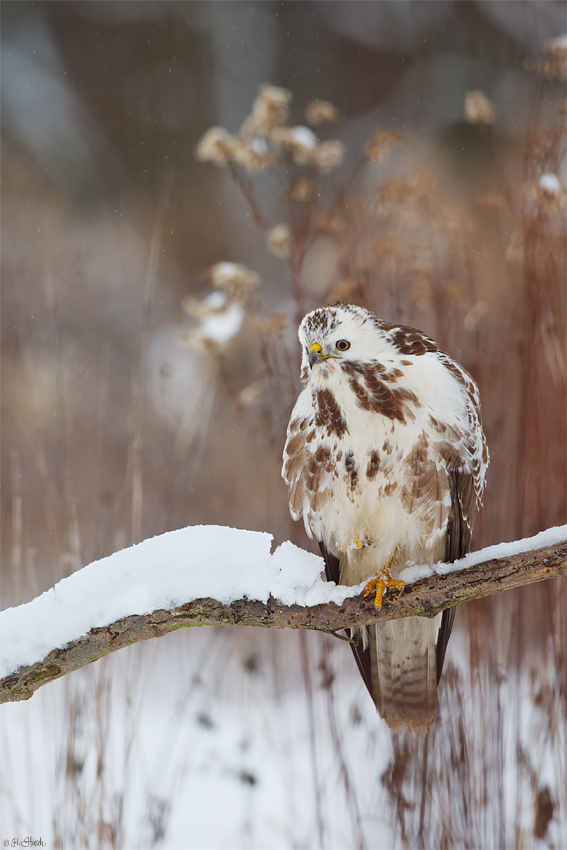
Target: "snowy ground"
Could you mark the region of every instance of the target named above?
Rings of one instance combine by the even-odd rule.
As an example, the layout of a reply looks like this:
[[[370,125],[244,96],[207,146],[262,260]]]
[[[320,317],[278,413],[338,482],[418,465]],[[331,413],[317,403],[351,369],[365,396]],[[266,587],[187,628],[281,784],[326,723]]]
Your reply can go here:
[[[30,701],[4,705],[0,712],[2,840],[41,839],[47,847],[216,848],[386,848],[401,846],[399,821],[382,777],[387,775],[397,743],[377,717],[345,644],[322,635],[237,628],[184,629],[147,644],[134,646],[40,689]],[[460,819],[470,832],[466,809],[474,811],[473,831],[461,846],[483,846],[494,837],[494,820],[505,825],[501,846],[521,846],[533,828],[533,774],[546,783],[559,803],[544,846],[561,847],[566,817],[561,789],[567,779],[565,726],[549,715],[549,701],[538,707],[532,674],[503,676],[496,688],[469,666],[466,634],[458,629],[451,641],[441,691],[440,715],[429,758],[427,813],[430,835],[454,834]],[[203,528],[171,532],[86,567],[31,603],[2,613],[4,669],[36,659],[62,640],[120,616],[211,594],[227,601],[245,594],[265,600],[270,590],[284,601],[316,602],[345,593],[320,581],[321,560],[287,544],[270,554],[271,536],[227,529]],[[551,530],[529,540],[470,555],[472,562],[547,545],[566,537],[564,528]],[[468,757],[478,770],[467,770],[468,785],[455,789],[445,766],[458,755],[463,727],[468,731]],[[408,807],[402,818],[416,821],[420,804],[414,772],[402,759],[402,796]],[[517,752],[524,753],[525,770],[517,771]],[[545,666],[542,662],[540,688],[545,688]]]
[[[129,648],[40,689],[29,701],[4,705],[0,711],[2,841],[41,839],[47,847],[210,848],[390,848],[402,845],[396,812],[383,777],[391,777],[396,740],[377,716],[345,644],[323,635],[237,628],[187,628],[157,640]],[[460,822],[470,831],[461,846],[486,846],[495,834],[494,821],[506,825],[500,846],[521,846],[533,827],[533,775],[549,787],[559,803],[544,846],[561,847],[566,818],[560,790],[567,778],[565,726],[549,715],[549,699],[540,708],[534,694],[555,684],[545,680],[546,664],[542,661],[538,688],[534,688],[533,673],[505,675],[495,688],[494,675],[469,667],[466,633],[458,628],[449,645],[426,782],[414,774],[422,759],[402,763],[397,800],[406,799],[406,811],[397,817],[415,823],[419,816],[421,787],[427,787],[428,835],[456,834]],[[245,596],[266,600],[270,592],[285,602],[308,604],[342,598],[349,592],[321,581],[322,560],[287,543],[271,554],[271,535],[213,527],[196,527],[160,536],[85,567],[31,603],[1,613],[3,671],[41,658],[53,647],[117,618],[209,595],[227,601]],[[460,566],[552,544],[567,537],[565,526],[527,540],[474,553]],[[456,790],[445,767],[462,755],[462,728],[468,735],[468,781]],[[518,752],[524,753],[525,770],[517,771]],[[423,568],[409,570],[408,579],[421,577]],[[472,828],[466,810],[475,812]]]
[[[125,650],[41,689],[27,702],[4,705],[0,713],[2,840],[41,838],[47,847],[208,848],[333,848],[390,848],[402,846],[395,811],[381,778],[391,763],[394,739],[376,715],[345,645],[326,636],[293,632],[269,632],[237,627],[188,629]],[[558,739],[565,729],[534,701],[530,676],[503,676],[497,687],[476,669],[467,688],[468,646],[464,631],[458,629],[449,645],[436,737],[431,744],[426,803],[431,835],[454,834],[454,847],[522,847],[533,826],[533,770],[549,785],[555,800],[564,799],[567,741]],[[419,819],[421,779],[408,764],[400,780],[409,824]],[[542,846],[562,847],[567,813],[558,809]],[[462,754],[464,728],[470,763],[461,782],[455,783],[455,762]],[[517,751],[525,751],[527,768],[518,770]]]
[[[234,629],[187,629],[146,646],[135,646],[40,691],[29,702],[2,706],[2,837],[40,837],[51,847],[58,837],[63,847],[109,846],[110,840],[94,840],[104,822],[118,833],[117,847],[222,848],[263,848],[318,847],[322,830],[324,845],[345,848],[357,846],[392,847],[394,840],[384,805],[379,806],[379,776],[390,754],[389,735],[377,717],[344,645],[325,642],[343,685],[331,684],[333,700],[315,677],[311,707],[301,670],[301,640],[306,646],[315,670],[322,644],[319,635],[273,634],[260,645],[249,629],[244,640],[234,640]],[[337,744],[346,763],[337,758]]]

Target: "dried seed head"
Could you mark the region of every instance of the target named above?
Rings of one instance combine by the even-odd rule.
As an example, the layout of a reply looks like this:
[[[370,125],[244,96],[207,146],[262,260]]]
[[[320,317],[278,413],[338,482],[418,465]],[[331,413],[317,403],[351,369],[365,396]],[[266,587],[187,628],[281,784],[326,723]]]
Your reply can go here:
[[[465,119],[468,123],[475,124],[479,123],[488,124],[492,124],[495,119],[495,110],[494,106],[488,98],[479,90],[467,92],[465,96]]]
[[[260,111],[264,110],[273,114],[278,114],[280,122],[281,123],[287,119],[287,110],[293,99],[293,95],[289,89],[274,86],[267,84],[260,85],[258,96],[254,104],[254,108]]]
[[[187,337],[188,341],[198,343],[211,353],[216,353],[226,344],[239,333],[243,323],[245,313],[242,306],[232,301],[225,292],[216,291],[209,293],[202,301],[187,295],[182,301],[182,306],[185,312],[199,320],[199,326],[188,333]]]
[[[335,122],[340,119],[340,114],[336,107],[331,102],[316,99],[310,102],[306,107],[305,114],[307,121],[313,126],[317,126],[323,123]]]
[[[286,193],[286,198],[298,202],[307,203],[313,200],[316,194],[317,188],[314,181],[304,177],[299,177],[292,182]]]
[[[526,59],[524,63],[526,70],[537,72],[542,78],[549,80],[555,79],[564,80],[567,78],[567,34],[545,42],[545,58],[538,60]]]
[[[270,137],[273,143],[282,150],[289,151],[292,155],[294,162],[299,165],[307,165],[311,160],[313,152],[317,146],[318,140],[314,133],[306,127],[302,126],[296,126],[292,127],[277,127],[271,132]]]
[[[326,173],[340,165],[344,157],[346,149],[342,142],[335,140],[330,140],[318,144],[312,154],[311,161],[320,172]]]
[[[526,183],[522,188],[522,193],[525,199],[533,204],[534,213],[537,209],[543,211],[550,215],[561,212],[565,209],[567,194],[559,179],[555,174],[549,173],[544,173],[536,183]]]
[[[242,390],[239,396],[238,402],[240,409],[248,409],[259,406],[263,398],[264,392],[264,388],[262,384],[258,382],[256,382],[249,385]]]
[[[366,146],[364,152],[364,158],[369,162],[376,162],[385,160],[389,155],[392,147],[402,145],[407,145],[408,143],[404,136],[395,130],[387,129],[378,129]]]
[[[223,262],[213,265],[209,270],[209,276],[214,287],[223,291],[233,300],[239,302],[247,302],[251,291],[259,285],[260,281],[259,275],[245,266],[240,264],[229,262]]]
[[[289,105],[292,100],[292,93],[287,89],[281,88],[264,84],[260,87],[258,95],[253,104],[252,113],[245,120],[241,129],[241,134],[244,139],[254,136],[267,137],[275,127],[284,125],[287,121],[289,116]]]
[[[272,254],[281,259],[286,259],[290,256],[292,245],[292,237],[289,225],[285,223],[281,223],[269,231],[267,235],[267,245],[268,249]]]
[[[224,128],[220,127],[211,127],[205,134],[198,143],[195,149],[195,156],[197,160],[202,162],[211,161],[217,166],[221,166],[227,163],[231,157],[231,146],[234,140]]]
[[[466,315],[463,322],[465,330],[471,332],[475,330],[481,320],[489,311],[489,306],[487,302],[483,300],[478,300],[471,308]]]
[[[276,163],[275,158],[270,152],[265,141],[262,137],[255,136],[245,140],[235,137],[229,142],[229,155],[230,159],[242,166],[250,173],[254,173],[265,168],[273,167]]]

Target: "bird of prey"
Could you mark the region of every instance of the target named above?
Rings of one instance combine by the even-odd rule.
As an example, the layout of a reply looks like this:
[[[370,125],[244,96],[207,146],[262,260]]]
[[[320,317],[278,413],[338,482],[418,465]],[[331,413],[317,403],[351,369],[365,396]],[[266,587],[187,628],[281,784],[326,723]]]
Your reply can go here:
[[[309,312],[298,329],[303,351],[301,377],[305,386],[294,407],[287,432],[282,475],[289,488],[289,506],[293,519],[303,518],[308,535],[318,540],[329,581],[352,586],[367,581],[366,592],[376,589],[376,606],[380,607],[386,588],[404,586],[397,576],[408,565],[455,561],[470,551],[473,522],[482,497],[489,458],[481,423],[478,388],[470,375],[418,329],[387,323],[360,306],[341,303]],[[454,607],[431,619],[414,617],[391,620],[351,631],[351,645],[361,674],[381,717],[394,731],[404,727],[426,734],[434,720],[437,703],[437,687],[454,618]]]

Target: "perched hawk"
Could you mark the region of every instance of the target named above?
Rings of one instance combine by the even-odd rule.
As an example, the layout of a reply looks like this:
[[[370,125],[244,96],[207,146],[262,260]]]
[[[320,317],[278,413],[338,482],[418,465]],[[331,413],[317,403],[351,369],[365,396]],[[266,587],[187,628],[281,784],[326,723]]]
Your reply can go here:
[[[307,533],[318,541],[325,561],[328,580],[351,586],[365,581],[377,589],[376,605],[380,606],[385,587],[404,585],[394,577],[407,565],[455,561],[470,550],[473,522],[483,494],[488,452],[481,424],[478,388],[472,378],[428,337],[416,329],[386,323],[368,311],[355,305],[339,304],[309,313],[300,324],[299,337],[303,350],[301,378],[305,386],[294,407],[288,429],[282,474],[289,487],[289,507],[294,520],[303,517]],[[360,672],[381,716],[394,731],[404,726],[426,732],[435,717],[438,682],[455,614],[452,608],[432,619],[409,617],[354,630],[351,643]]]

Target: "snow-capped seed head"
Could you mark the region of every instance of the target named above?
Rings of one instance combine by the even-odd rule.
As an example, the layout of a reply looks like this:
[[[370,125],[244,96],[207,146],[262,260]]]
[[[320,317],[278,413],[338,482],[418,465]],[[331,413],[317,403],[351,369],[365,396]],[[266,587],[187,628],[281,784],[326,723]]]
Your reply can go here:
[[[269,168],[275,166],[275,159],[269,150],[264,139],[260,137],[254,136],[248,139],[235,138],[231,141],[229,155],[231,160],[243,166],[250,173],[255,173],[265,168]]]
[[[563,35],[550,40],[545,43],[545,56],[540,59],[527,58],[524,62],[524,66],[526,70],[535,72],[544,79],[551,80],[555,79],[562,80],[567,80],[567,35]]]
[[[567,53],[567,34],[557,37],[546,42],[545,47],[548,57],[556,61],[557,63],[557,70],[562,72],[559,78],[566,79]]]
[[[558,177],[552,173],[544,173],[539,180],[539,185],[547,195],[557,196],[561,190],[561,183]]]
[[[229,341],[238,334],[243,324],[245,312],[243,307],[229,298],[224,291],[213,291],[201,300],[188,296],[183,299],[182,304],[184,311],[199,321],[199,326],[191,331],[187,336],[190,341],[199,343],[209,349],[213,346],[221,346]]]
[[[318,140],[314,133],[308,128],[303,126],[296,126],[292,127],[277,127],[271,132],[270,137],[274,144],[282,150],[289,151],[292,155],[295,162],[299,165],[307,165],[311,160],[311,156],[318,143]]]
[[[258,274],[241,264],[229,262],[222,262],[216,264],[210,268],[209,273],[214,287],[223,291],[231,298],[239,301],[247,299],[251,290],[257,287],[260,282],[260,278]]]
[[[488,124],[492,124],[495,119],[495,109],[492,103],[481,90],[477,90],[466,92],[465,99],[465,119],[468,123],[475,124],[479,123]]]

